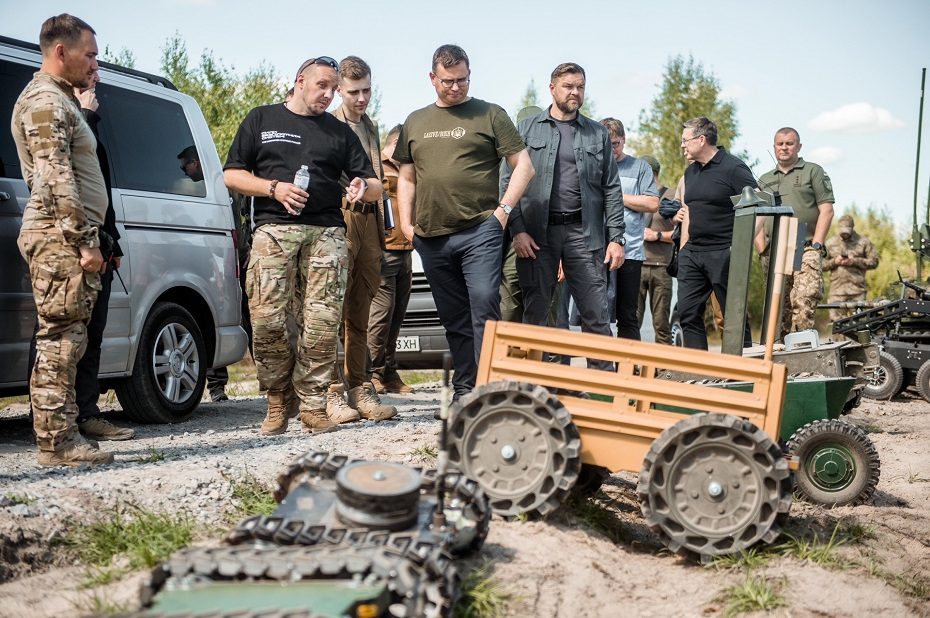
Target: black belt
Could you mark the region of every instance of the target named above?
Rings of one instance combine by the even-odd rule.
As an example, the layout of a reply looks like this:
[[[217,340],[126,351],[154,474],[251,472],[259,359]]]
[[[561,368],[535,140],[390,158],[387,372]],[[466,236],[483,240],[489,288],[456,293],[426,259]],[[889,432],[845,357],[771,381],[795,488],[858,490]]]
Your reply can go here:
[[[350,211],[362,214],[372,214],[377,212],[378,202],[368,203],[357,202],[354,204],[345,204],[343,208]]]
[[[582,222],[582,210],[566,213],[551,213],[548,217],[548,225],[564,225]]]

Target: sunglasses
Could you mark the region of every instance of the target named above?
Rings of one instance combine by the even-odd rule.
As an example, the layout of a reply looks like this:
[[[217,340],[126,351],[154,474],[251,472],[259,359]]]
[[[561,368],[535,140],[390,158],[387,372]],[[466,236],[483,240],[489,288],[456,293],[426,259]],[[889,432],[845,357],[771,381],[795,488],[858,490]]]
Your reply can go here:
[[[303,62],[298,71],[295,80],[299,77],[302,72],[310,66],[315,65],[319,65],[328,66],[337,71],[340,68],[338,62],[334,59],[328,56],[319,56],[321,57],[311,58]]]

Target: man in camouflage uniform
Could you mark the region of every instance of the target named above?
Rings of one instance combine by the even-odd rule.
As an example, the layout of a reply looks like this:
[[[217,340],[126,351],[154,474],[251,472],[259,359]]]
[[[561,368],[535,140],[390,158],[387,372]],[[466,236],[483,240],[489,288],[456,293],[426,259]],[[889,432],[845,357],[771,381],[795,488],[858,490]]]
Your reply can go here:
[[[777,192],[781,195],[783,204],[792,207],[799,222],[807,225],[801,269],[786,276],[783,296],[786,300],[781,325],[782,332],[793,332],[814,328],[815,308],[823,293],[822,273],[823,269],[822,261],[826,254],[824,243],[832,221],[834,198],[832,185],[829,177],[819,165],[805,161],[798,156],[802,145],[797,131],[790,127],[784,127],[775,132],[774,149],[777,161],[777,167],[760,177],[760,186],[764,191]],[[771,218],[764,233],[760,231],[756,244],[763,256],[768,252],[763,234],[770,236]],[[763,258],[763,271],[768,272],[768,260]]]
[[[855,232],[853,219],[849,214],[839,218],[837,229],[838,234],[829,238],[826,244],[828,255],[823,267],[824,271],[830,272],[830,289],[828,303],[839,303],[865,300],[867,294],[866,271],[877,268],[879,260],[877,251],[869,239]],[[853,313],[852,309],[830,309],[830,319],[834,322]]]
[[[348,183],[345,193],[349,203],[377,201],[382,193],[382,187],[358,138],[349,127],[325,112],[336,90],[338,63],[325,56],[306,60],[297,72],[293,96],[285,103],[256,107],[244,118],[229,152],[223,175],[228,187],[244,195],[254,196],[255,229],[246,282],[253,330],[253,351],[260,387],[267,391],[268,413],[260,428],[263,436],[285,433],[289,418],[299,414],[304,428],[314,434],[333,430],[336,426],[326,413],[326,394],[335,365],[337,340],[347,276],[347,254],[340,179],[344,173]],[[299,333],[295,350],[287,335],[287,318],[294,306],[300,308]],[[311,180],[305,189],[291,182],[300,169],[307,168]]]
[[[98,68],[95,32],[86,22],[64,13],[44,21],[39,35],[43,58],[42,66],[20,95],[14,107],[11,128],[25,180],[31,191],[17,245],[28,264],[37,311],[36,358],[30,381],[30,394],[40,466],[112,463],[113,454],[99,451],[96,444],[81,437],[76,424],[75,384],[77,365],[87,346],[87,327],[100,286],[100,274],[105,268],[97,229],[103,224],[108,202],[105,183],[96,152],[97,145],[72,89],[89,87]]]

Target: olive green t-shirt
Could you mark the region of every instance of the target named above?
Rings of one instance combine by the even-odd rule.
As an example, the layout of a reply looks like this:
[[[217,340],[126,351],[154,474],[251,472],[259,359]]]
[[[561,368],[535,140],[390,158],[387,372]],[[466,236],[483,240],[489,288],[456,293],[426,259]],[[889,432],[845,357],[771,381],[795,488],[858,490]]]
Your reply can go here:
[[[777,167],[761,176],[760,187],[767,192],[778,192],[781,196],[783,205],[792,207],[799,222],[807,224],[807,234],[805,240],[810,240],[814,232],[819,213],[818,205],[822,203],[835,203],[832,185],[828,176],[821,166],[799,158],[797,162],[786,174]],[[766,222],[766,234],[770,237],[771,219]]]
[[[414,164],[416,173],[415,233],[425,237],[445,235],[467,229],[487,219],[498,206],[499,167],[502,158],[525,150],[525,145],[510,118],[500,106],[473,98],[459,105],[443,108],[434,104],[411,113],[402,128],[393,158],[403,164]]]

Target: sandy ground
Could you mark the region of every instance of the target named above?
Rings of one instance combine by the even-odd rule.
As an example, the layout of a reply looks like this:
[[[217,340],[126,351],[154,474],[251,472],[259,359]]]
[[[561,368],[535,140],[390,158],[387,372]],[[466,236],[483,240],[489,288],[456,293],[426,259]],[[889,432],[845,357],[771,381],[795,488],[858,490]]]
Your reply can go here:
[[[723,616],[733,595],[728,590],[754,576],[780,593],[785,603],[770,616],[930,616],[930,404],[907,393],[892,402],[865,401],[849,418],[869,431],[882,460],[881,480],[871,505],[830,509],[795,502],[786,532],[809,544],[838,530],[832,567],[776,550],[758,567],[699,566],[667,552],[643,522],[635,494],[636,474],[622,473],[611,476],[593,501],[608,524],[606,536],[585,522],[584,507],[564,507],[544,521],[494,521],[482,553],[465,564],[465,569],[488,562],[497,589],[506,597],[506,616]],[[87,589],[79,585],[88,571],[58,541],[75,522],[90,522],[114,506],[131,504],[158,511],[186,510],[204,524],[199,542],[216,543],[228,525],[232,481],[249,474],[271,485],[279,471],[304,451],[325,450],[359,457],[422,464],[421,447],[435,444],[438,425],[432,416],[438,405],[438,388],[430,386],[409,397],[385,399],[399,406],[401,414],[392,421],[359,423],[313,438],[294,421],[285,435],[269,438],[259,436],[257,427],[264,414],[264,398],[236,399],[222,404],[204,403],[191,420],[178,425],[136,426],[136,440],[104,445],[116,453],[117,464],[102,469],[38,469],[24,406],[14,406],[0,414],[0,534],[0,616],[80,616],[116,607],[137,608],[138,586],[144,575],[138,572],[110,585]],[[10,504],[10,497],[28,497],[27,504]]]

